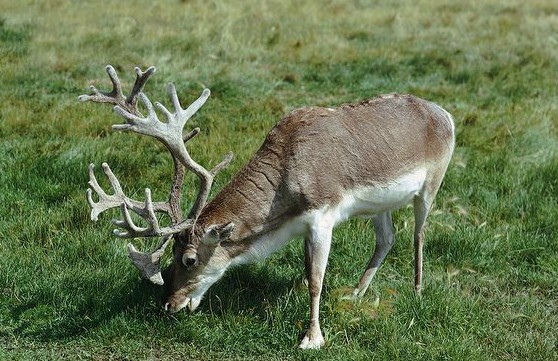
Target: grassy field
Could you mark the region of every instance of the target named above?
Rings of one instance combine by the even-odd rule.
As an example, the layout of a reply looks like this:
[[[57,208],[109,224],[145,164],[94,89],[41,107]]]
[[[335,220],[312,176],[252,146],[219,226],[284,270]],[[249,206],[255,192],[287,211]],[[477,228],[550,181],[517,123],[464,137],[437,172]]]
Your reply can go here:
[[[0,360],[92,359],[107,360],[245,359],[250,360],[556,360],[558,355],[558,6],[554,0],[507,0],[469,1],[437,0],[223,1],[201,0],[135,1],[133,6],[123,1],[3,0],[0,11]],[[112,63],[128,86],[133,79],[133,67],[155,65],[159,69],[145,88],[151,98],[167,102],[165,84],[174,80],[184,104],[196,99],[205,85],[213,91],[210,99],[191,122],[203,132],[188,146],[194,158],[207,167],[216,164],[227,151],[233,151],[236,159],[217,179],[217,191],[260,145],[269,129],[289,110],[304,105],[333,106],[391,92],[412,93],[439,103],[456,117],[457,148],[427,228],[425,250],[425,291],[419,300],[412,293],[412,212],[408,207],[394,214],[398,240],[363,300],[351,303],[341,298],[348,287],[355,285],[374,247],[370,223],[357,219],[341,226],[335,232],[322,301],[322,326],[328,343],[321,351],[303,352],[296,349],[308,320],[308,295],[303,280],[303,246],[299,239],[264,262],[232,270],[211,289],[197,312],[166,315],[158,306],[159,289],[143,281],[127,259],[125,243],[111,236],[110,215],[92,224],[85,196],[88,163],[108,162],[130,194],[141,197],[144,187],[151,186],[155,198],[165,197],[173,165],[165,149],[151,140],[131,134],[111,133],[110,126],[120,121],[108,107],[79,103],[76,98],[92,83],[105,90],[111,87],[103,67]],[[185,197],[191,197],[195,181],[189,177]],[[146,239],[135,241],[144,250],[154,245]]]

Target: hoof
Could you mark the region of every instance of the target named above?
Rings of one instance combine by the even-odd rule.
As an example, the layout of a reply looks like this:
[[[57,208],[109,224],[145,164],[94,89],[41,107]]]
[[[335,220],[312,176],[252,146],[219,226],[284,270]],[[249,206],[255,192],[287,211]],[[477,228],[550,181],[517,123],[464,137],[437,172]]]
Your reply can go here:
[[[321,333],[319,335],[309,336],[308,333],[307,334],[301,342],[299,346],[300,349],[320,349],[325,343],[325,341]]]

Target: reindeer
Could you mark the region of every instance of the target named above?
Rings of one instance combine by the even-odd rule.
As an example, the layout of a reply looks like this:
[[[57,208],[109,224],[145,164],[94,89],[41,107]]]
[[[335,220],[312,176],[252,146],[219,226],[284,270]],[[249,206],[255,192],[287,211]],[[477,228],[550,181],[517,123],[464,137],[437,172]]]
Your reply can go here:
[[[420,295],[422,280],[424,225],[451,158],[455,143],[453,117],[438,105],[411,95],[383,95],[360,103],[343,105],[337,108],[307,107],[292,111],[272,129],[255,155],[211,201],[207,201],[214,177],[233,160],[231,152],[212,169],[207,170],[190,157],[185,144],[200,132],[199,127],[183,135],[184,125],[210,96],[208,88],[186,109],[182,108],[174,85],[170,83],[167,88],[175,112],[158,103],[154,106],[143,92],[144,85],[156,69],[150,66],[145,72],[136,67],[136,81],[129,96],[124,96],[116,71],[110,65],[105,67],[113,86],[112,92],[104,93],[91,86],[92,94],[79,96],[79,100],[113,104],[115,112],[127,122],[112,126],[113,130],[134,132],[156,138],[166,146],[173,158],[174,172],[168,201],[152,202],[151,191],[146,188],[144,201],[134,200],[125,195],[118,180],[106,163],[101,166],[114,192],[108,195],[96,180],[93,163],[89,167],[89,187],[87,195],[93,221],[107,209],[120,208],[121,219],[112,221],[118,228],[113,233],[120,238],[161,237],[157,247],[152,253],[138,252],[132,244],[128,244],[129,256],[144,278],[166,287],[163,303],[165,311],[176,312],[186,307],[192,312],[197,308],[206,292],[230,267],[260,260],[282,247],[293,238],[304,237],[305,268],[310,298],[310,323],[299,348],[320,348],[324,343],[319,321],[319,302],[334,226],[352,217],[372,218],[376,239],[375,249],[352,295],[357,298],[364,294],[394,242],[394,234],[391,212],[411,202],[414,207],[414,284],[416,293]],[[193,172],[199,178],[200,188],[187,217],[183,216],[180,205],[183,182],[186,170]],[[165,249],[173,239],[173,261],[162,277],[160,261]],[[171,224],[162,227],[157,213],[168,214]],[[138,108],[138,100],[145,106],[146,117]],[[164,115],[166,121],[160,121],[158,113]]]

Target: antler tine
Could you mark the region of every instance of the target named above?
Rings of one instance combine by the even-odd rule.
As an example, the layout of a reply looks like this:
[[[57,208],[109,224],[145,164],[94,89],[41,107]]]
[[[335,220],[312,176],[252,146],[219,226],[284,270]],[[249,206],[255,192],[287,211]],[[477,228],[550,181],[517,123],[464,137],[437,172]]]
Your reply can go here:
[[[228,166],[233,159],[233,154],[232,152],[228,152],[225,156],[223,160],[213,168],[210,172],[213,176],[214,177],[222,170]]]
[[[111,65],[107,65],[105,69],[111,81],[113,88],[111,92],[102,92],[93,86],[89,86],[93,94],[87,95],[82,95],[77,98],[81,101],[88,101],[113,104],[119,106],[136,115],[140,115],[137,105],[137,97],[142,91],[149,77],[156,71],[155,67],[151,66],[144,72],[138,67],[135,68],[136,76],[136,80],[129,95],[126,98],[123,93],[121,84],[116,71]]]
[[[144,73],[139,67],[135,67],[136,76],[136,80],[129,96],[127,97],[126,102],[134,109],[136,113],[138,113],[137,106],[137,95],[141,93],[148,79],[157,69],[151,65]]]
[[[182,108],[177,94],[176,89],[173,83],[168,83],[167,90],[171,99],[176,112],[177,117],[177,121],[185,125],[186,122],[202,107],[209,97],[211,93],[209,89],[205,88],[199,98],[191,104],[188,108],[184,109]]]
[[[200,130],[201,129],[197,127],[195,128],[187,134],[183,136],[183,142],[185,143],[189,141],[191,139],[199,134]]]
[[[160,260],[172,237],[171,235],[162,237],[156,249],[151,253],[140,252],[130,243],[128,243],[128,255],[132,262],[141,272],[143,278],[148,280],[155,284],[160,285],[164,284],[160,269]]]
[[[113,90],[109,93],[101,93],[107,96],[115,98],[116,100],[120,102],[125,103],[125,97],[124,97],[120,81],[117,74],[116,70],[110,65],[106,65],[105,69],[110,79],[113,86]]]

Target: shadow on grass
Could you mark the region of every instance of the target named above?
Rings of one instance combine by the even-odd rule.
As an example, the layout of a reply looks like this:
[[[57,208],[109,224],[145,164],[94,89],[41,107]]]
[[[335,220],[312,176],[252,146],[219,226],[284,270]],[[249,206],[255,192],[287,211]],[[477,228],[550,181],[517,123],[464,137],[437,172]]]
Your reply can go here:
[[[214,315],[221,315],[228,312],[233,313],[241,313],[250,312],[258,317],[265,317],[266,312],[265,307],[269,302],[275,300],[288,293],[289,289],[293,288],[293,282],[292,278],[284,274],[283,275],[277,274],[266,267],[260,267],[256,265],[246,265],[229,270],[224,278],[214,285],[207,293],[199,308],[200,312],[208,313]]]
[[[101,337],[129,333],[133,328],[140,334],[156,329],[158,334],[172,336],[173,325],[177,322],[187,322],[189,315],[176,317],[164,312],[160,306],[160,297],[163,290],[146,281],[131,277],[117,284],[103,283],[93,277],[79,280],[79,287],[67,287],[61,293],[61,285],[40,288],[28,297],[26,302],[15,304],[7,309],[10,319],[2,322],[11,326],[0,329],[0,336],[10,334],[40,342],[64,341],[85,336]],[[263,270],[248,265],[232,270],[209,291],[196,313],[208,314],[218,318],[227,313],[244,313],[248,311],[256,317],[265,317],[265,303],[287,293],[292,284],[289,279],[268,274]],[[195,338],[193,334],[185,334],[181,332],[182,341]]]
[[[78,295],[72,288],[67,288],[68,292],[60,294],[46,294],[50,291],[46,289],[38,290],[29,296],[27,301],[12,308],[10,314],[16,335],[32,338],[34,340],[43,342],[68,339],[80,336],[108,323],[117,316],[125,314],[129,317],[139,319],[145,319],[155,316],[152,307],[140,306],[147,299],[155,294],[153,287],[143,281],[134,284],[131,280],[123,285],[129,285],[129,290],[121,286],[120,292],[112,292],[98,287],[98,282],[88,282],[89,280],[80,280],[80,288],[87,291]],[[142,307],[145,312],[129,312],[133,310],[138,310]],[[58,285],[49,290],[54,293]]]

